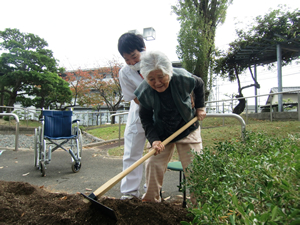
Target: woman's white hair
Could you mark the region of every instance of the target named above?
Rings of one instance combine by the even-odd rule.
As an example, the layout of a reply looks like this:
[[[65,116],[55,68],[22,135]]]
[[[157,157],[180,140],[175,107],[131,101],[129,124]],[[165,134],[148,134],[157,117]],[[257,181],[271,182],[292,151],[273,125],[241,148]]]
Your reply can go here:
[[[141,53],[141,58],[140,71],[142,75],[146,80],[150,72],[157,70],[161,70],[162,71],[164,75],[169,75],[170,80],[173,73],[173,69],[172,64],[168,57],[163,53],[159,51],[145,51]]]

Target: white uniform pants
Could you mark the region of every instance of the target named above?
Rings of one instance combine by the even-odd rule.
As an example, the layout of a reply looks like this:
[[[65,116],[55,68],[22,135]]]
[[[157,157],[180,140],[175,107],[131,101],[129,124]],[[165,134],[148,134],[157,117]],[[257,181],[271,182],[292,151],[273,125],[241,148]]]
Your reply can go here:
[[[132,132],[131,129],[126,129],[124,135],[124,146],[123,167],[123,171],[129,167],[143,156],[143,152],[145,144],[146,139],[145,134],[144,132]],[[143,171],[143,164],[139,166],[131,172],[124,178],[122,180],[120,189],[122,194],[130,194],[139,197],[139,187],[142,179]]]

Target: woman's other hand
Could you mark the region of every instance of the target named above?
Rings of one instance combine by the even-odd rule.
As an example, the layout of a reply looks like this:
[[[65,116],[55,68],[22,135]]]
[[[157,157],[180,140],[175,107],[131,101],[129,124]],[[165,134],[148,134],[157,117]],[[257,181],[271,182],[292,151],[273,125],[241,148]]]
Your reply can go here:
[[[204,108],[197,108],[196,111],[196,115],[198,120],[201,121],[206,117],[206,109]]]
[[[161,154],[159,153],[165,149],[165,148],[164,144],[160,141],[154,141],[152,144],[152,148],[156,150],[155,154],[154,154],[155,156],[159,154]]]

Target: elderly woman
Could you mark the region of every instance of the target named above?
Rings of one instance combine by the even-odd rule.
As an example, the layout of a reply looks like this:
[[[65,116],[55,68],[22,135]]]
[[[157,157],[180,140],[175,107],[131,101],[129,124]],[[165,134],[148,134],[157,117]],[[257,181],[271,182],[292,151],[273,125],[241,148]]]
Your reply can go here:
[[[136,90],[134,93],[138,98],[140,105],[139,115],[147,138],[152,147],[156,150],[155,157],[150,157],[146,162],[146,178],[147,190],[143,197],[143,201],[157,202],[161,202],[160,192],[163,182],[163,177],[176,146],[184,171],[192,160],[192,154],[191,150],[200,153],[202,148],[202,142],[200,134],[200,127],[198,121],[191,126],[165,146],[161,143],[167,138],[196,116],[200,120],[204,120],[206,113],[204,102],[204,84],[201,78],[193,75],[181,68],[173,68],[171,62],[165,54],[157,51],[143,52],[141,59],[141,73],[145,79]]]

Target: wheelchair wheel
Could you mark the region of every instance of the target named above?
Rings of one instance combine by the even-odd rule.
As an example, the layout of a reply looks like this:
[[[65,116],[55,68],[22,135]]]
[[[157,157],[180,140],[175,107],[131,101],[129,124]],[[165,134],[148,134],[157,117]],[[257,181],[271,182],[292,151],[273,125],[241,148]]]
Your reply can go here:
[[[83,143],[81,131],[79,128],[79,156],[77,156],[81,158],[82,156],[82,149]]]
[[[71,168],[74,173],[76,173],[80,171],[81,167],[81,162],[75,162],[75,160],[72,164]]]
[[[78,135],[78,142],[79,154],[77,154],[77,147],[77,143],[75,139],[71,139],[70,144],[71,142],[71,149],[72,149],[76,148],[76,151],[73,151],[75,155],[77,158],[81,158],[82,154],[82,149],[83,143],[82,136],[80,128],[77,137]],[[77,128],[74,128],[72,133],[75,134],[77,133]],[[72,161],[73,163],[73,158]]]
[[[34,167],[38,167],[38,138],[37,129],[35,129],[34,144]]]
[[[41,147],[40,143],[41,139],[40,141],[41,135],[41,127],[37,128],[39,129],[35,129],[34,146],[34,166],[38,169],[39,169],[40,153],[40,145]]]

